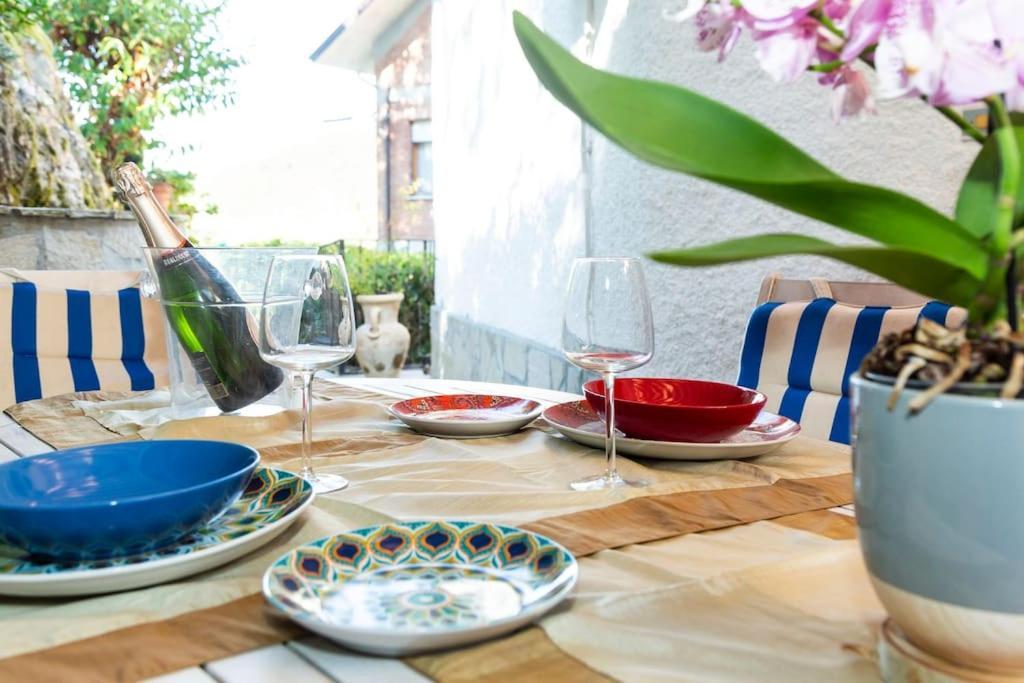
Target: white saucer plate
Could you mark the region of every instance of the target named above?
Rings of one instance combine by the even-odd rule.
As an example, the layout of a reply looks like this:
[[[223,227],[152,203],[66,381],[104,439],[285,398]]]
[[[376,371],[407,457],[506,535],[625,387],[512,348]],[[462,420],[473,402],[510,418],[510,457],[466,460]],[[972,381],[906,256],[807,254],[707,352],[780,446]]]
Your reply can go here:
[[[472,522],[439,520],[391,523],[352,531],[319,540],[286,553],[267,570],[263,583],[264,595],[273,606],[304,627],[348,647],[373,654],[395,656],[459,646],[507,633],[539,618],[569,595],[578,577],[578,565],[572,555],[560,545],[540,535],[510,527]]]
[[[49,597],[100,594],[128,590],[168,582],[222,565],[250,552],[272,540],[296,521],[313,500],[313,491],[309,483],[290,472],[264,467],[256,471],[239,500],[220,516],[192,534],[169,546],[135,556],[76,562],[57,562],[25,554],[17,549],[0,545],[0,595],[31,597]]]
[[[639,457],[674,460],[711,460],[748,458],[767,454],[776,450],[800,434],[800,425],[790,419],[763,410],[754,422],[739,434],[717,443],[703,443],[652,441],[619,436],[616,440],[617,451],[622,454]],[[543,412],[543,418],[557,431],[571,440],[594,448],[603,449],[605,440],[605,425],[585,400],[554,405]]]

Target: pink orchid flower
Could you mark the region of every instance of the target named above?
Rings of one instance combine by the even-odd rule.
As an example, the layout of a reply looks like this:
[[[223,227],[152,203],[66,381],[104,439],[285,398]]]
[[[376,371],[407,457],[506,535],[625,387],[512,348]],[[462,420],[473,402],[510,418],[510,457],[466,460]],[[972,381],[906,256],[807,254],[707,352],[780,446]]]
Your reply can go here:
[[[753,28],[760,31],[772,31],[790,28],[799,22],[818,4],[820,0],[742,0],[742,6],[751,19]]]
[[[1012,84],[1012,73],[995,42],[997,37],[987,7],[988,0],[894,0],[892,12],[887,20],[875,53],[875,65],[879,78],[879,94],[884,97],[898,97],[908,95],[925,95],[932,104],[940,106],[970,103],[993,93],[1006,91]]]
[[[852,15],[848,32],[848,40],[841,54],[843,60],[849,62],[855,60],[868,47],[878,41],[893,10],[894,0],[864,0]]]
[[[848,15],[851,9],[851,0],[825,0],[822,8],[825,15],[830,19],[834,21],[839,21],[845,19]]]
[[[817,46],[816,59],[816,63],[828,63],[839,59],[839,55],[835,52],[820,44]],[[822,85],[833,85],[840,76],[842,69],[821,72],[817,76],[818,83]]]
[[[777,82],[792,82],[801,76],[811,64],[816,56],[818,45],[818,23],[811,19],[805,19],[785,29],[766,32],[759,31],[754,33],[756,55],[762,68]]]
[[[718,61],[722,62],[732,50],[740,36],[745,18],[744,11],[728,3],[708,2],[695,14],[695,22],[698,32],[698,45],[701,50],[706,51],[719,50]]]
[[[1024,3],[1019,0],[991,0],[989,5],[994,28],[999,40],[1002,52],[1013,77],[1006,91],[1006,100],[1008,108],[1019,111],[1024,111]]]
[[[860,71],[848,66],[844,66],[838,71],[834,84],[832,103],[833,118],[837,123],[843,120],[857,116],[863,112],[876,113],[875,103],[870,85],[864,74]]]

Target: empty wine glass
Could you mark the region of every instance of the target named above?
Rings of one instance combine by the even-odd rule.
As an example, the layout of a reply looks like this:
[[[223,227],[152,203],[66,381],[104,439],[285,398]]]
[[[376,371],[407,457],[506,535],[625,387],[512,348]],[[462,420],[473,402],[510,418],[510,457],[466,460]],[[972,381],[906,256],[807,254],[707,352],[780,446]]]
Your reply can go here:
[[[566,300],[562,334],[562,350],[571,363],[583,369],[601,373],[605,385],[606,467],[604,474],[586,478],[569,484],[574,490],[588,490],[647,485],[642,481],[625,481],[616,469],[616,439],[614,402],[615,374],[637,368],[650,361],[654,348],[652,314],[644,276],[639,260],[632,258],[581,258],[574,262]]]
[[[302,477],[311,483],[316,493],[325,493],[345,488],[349,481],[338,475],[314,473],[311,453],[312,431],[312,383],[316,371],[339,365],[353,356],[355,349],[355,325],[351,293],[343,258],[336,255],[290,255],[274,257],[267,277],[261,309],[259,332],[260,354],[266,362],[292,372],[302,379]]]

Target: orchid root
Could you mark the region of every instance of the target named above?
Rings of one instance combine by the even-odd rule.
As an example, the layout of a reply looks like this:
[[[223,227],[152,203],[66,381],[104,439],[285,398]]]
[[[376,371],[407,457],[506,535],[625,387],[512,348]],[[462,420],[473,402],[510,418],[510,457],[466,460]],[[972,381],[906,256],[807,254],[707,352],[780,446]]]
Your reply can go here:
[[[925,408],[930,402],[956,384],[963,376],[970,366],[971,362],[971,345],[967,340],[960,343],[955,364],[947,375],[912,400],[908,406],[908,411],[912,414],[916,414]]]
[[[1011,363],[1009,375],[1000,392],[1000,397],[1006,399],[1011,399],[1016,397],[1024,384],[1024,352],[1017,350],[1014,354]]]
[[[902,360],[909,356],[918,357],[927,360],[952,365],[954,361],[953,356],[920,343],[912,343],[910,344],[905,344],[897,348],[894,354],[898,360]]]
[[[887,407],[890,412],[894,409],[908,381],[913,374],[927,365],[927,361],[921,358],[915,356],[910,358],[901,369],[898,375],[893,388],[888,398]]]

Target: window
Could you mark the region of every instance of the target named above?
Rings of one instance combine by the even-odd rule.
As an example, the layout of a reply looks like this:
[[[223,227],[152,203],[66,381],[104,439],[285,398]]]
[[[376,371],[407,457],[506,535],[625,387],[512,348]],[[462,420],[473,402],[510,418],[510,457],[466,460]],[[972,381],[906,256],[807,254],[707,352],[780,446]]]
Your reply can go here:
[[[412,121],[411,130],[412,152],[412,179],[415,190],[412,198],[428,199],[432,197],[433,184],[432,161],[432,136],[430,120]]]

